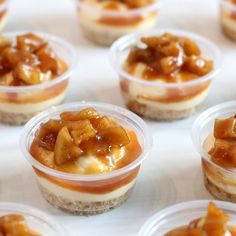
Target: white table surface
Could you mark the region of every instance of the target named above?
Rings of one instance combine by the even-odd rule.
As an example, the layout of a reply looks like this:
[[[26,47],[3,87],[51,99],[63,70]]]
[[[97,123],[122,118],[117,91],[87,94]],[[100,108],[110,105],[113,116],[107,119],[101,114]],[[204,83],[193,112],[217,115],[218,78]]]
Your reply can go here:
[[[31,167],[26,161],[20,151],[18,144],[22,127],[8,127],[0,124],[0,201],[13,201],[28,204],[50,213],[74,236],[105,236],[136,235],[143,223],[151,216],[162,208],[179,202],[197,199],[212,199],[203,185],[200,163],[200,159],[192,144],[190,133],[193,121],[200,112],[213,105],[229,100],[236,99],[236,88],[235,84],[236,76],[235,62],[236,58],[236,45],[225,38],[221,33],[218,21],[218,0],[164,0],[164,5],[161,11],[158,27],[178,28],[192,31],[203,35],[214,41],[222,49],[224,59],[222,72],[214,82],[208,98],[201,110],[195,115],[188,119],[171,123],[147,122],[154,137],[154,146],[151,154],[144,163],[135,189],[130,199],[121,207],[108,213],[91,217],[81,217],[68,215],[50,206],[42,197],[37,187]],[[12,0],[10,13],[6,31],[19,30],[36,30],[48,32],[64,37],[76,47],[80,61],[76,71],[71,81],[67,102],[84,100],[93,101],[101,101],[123,106],[123,102],[119,92],[118,83],[116,74],[111,68],[107,59],[107,49],[97,47],[86,41],[79,30],[73,0]]]

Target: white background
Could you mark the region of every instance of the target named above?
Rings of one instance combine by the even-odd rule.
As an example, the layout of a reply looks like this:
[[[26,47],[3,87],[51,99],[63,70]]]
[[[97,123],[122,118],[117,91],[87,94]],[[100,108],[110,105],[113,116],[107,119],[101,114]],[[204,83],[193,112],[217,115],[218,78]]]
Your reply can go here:
[[[164,4],[157,27],[179,28],[192,31],[200,34],[214,41],[222,49],[224,59],[222,72],[214,82],[208,98],[201,110],[195,115],[188,119],[171,123],[147,122],[154,137],[154,149],[143,165],[135,190],[128,202],[121,207],[106,214],[90,217],[81,217],[71,216],[55,209],[45,202],[37,188],[32,169],[20,152],[18,144],[22,127],[9,127],[0,125],[0,201],[13,201],[28,204],[50,213],[74,236],[107,236],[136,235],[143,223],[152,215],[161,209],[177,202],[198,199],[212,199],[203,186],[200,163],[200,159],[192,144],[190,133],[193,121],[200,112],[213,105],[236,98],[236,63],[236,45],[229,41],[221,34],[218,16],[218,0],[163,0]],[[119,92],[117,77],[107,61],[107,49],[97,47],[86,41],[79,30],[74,3],[72,0],[12,0],[10,13],[6,31],[19,30],[36,30],[48,32],[65,38],[75,46],[79,57],[79,63],[70,84],[67,102],[84,100],[108,102],[123,106],[123,102]]]

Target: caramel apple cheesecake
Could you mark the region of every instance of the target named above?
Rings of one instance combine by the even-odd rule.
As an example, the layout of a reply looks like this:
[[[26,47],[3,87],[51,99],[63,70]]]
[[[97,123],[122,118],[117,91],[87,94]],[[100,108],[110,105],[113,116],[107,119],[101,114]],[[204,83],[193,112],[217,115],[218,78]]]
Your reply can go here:
[[[0,216],[0,235],[3,236],[42,236],[41,234],[29,228],[29,227],[26,220],[22,215],[13,214],[11,215]]]
[[[8,202],[0,202],[0,235],[3,236],[64,236],[68,234],[60,224],[49,215],[37,209],[33,208],[29,206],[16,203]]]
[[[208,191],[214,196],[222,200],[236,202],[236,115],[236,106],[235,102],[227,102],[216,106],[209,109],[199,116],[193,127],[193,140],[196,147],[202,158],[202,166],[205,185]]]
[[[207,200],[196,200],[198,201],[183,202],[169,207],[160,211],[149,219],[144,224],[139,232],[138,236],[236,236],[236,213],[234,204],[229,202],[219,201],[210,202]]]
[[[220,7],[220,16],[221,26],[223,31],[226,36],[235,41],[236,41],[236,1],[234,0],[221,0]]]
[[[206,216],[192,220],[188,225],[176,228],[165,234],[163,235],[166,236],[235,236],[236,234],[236,230],[235,226],[232,226],[228,224],[230,219],[227,213],[218,208],[217,207],[212,201],[211,203],[209,203],[207,212]]]
[[[10,33],[0,37],[0,122],[13,125],[23,124],[33,116],[39,112],[54,105],[61,103],[64,99],[68,85],[68,79],[71,74],[73,65],[75,58],[73,57],[74,53],[70,45],[63,41],[56,38],[56,37],[34,33],[24,33],[20,34],[14,33]]]
[[[122,36],[128,33],[133,32],[137,32],[149,29],[156,25],[160,4],[160,0],[135,0],[137,1],[129,0],[77,0],[77,9],[79,18],[79,22],[82,30],[86,37],[91,41],[101,45],[108,46],[117,39]]]
[[[141,162],[146,154],[147,145],[143,143],[142,136],[139,137],[139,130],[135,131],[134,127],[130,126],[129,122],[124,124],[125,116],[120,119],[120,112],[124,112],[118,107],[116,113],[106,114],[102,108],[103,104],[96,109],[92,106],[86,107],[79,105],[73,110],[63,108],[58,110],[56,116],[50,119],[45,115],[45,121],[37,125],[31,143],[27,143],[27,147],[26,154],[32,163],[36,174],[39,186],[46,200],[53,205],[71,213],[81,215],[91,215],[101,213],[117,207],[127,200],[135,184],[137,175],[139,171]],[[134,114],[126,113],[138,121],[136,130],[139,124],[146,129],[143,121],[138,119]],[[149,142],[148,136],[145,142]]]
[[[146,34],[140,34],[127,36],[119,40],[112,46],[111,53],[111,60],[120,77],[120,87],[127,107],[134,112],[145,117],[158,120],[174,120],[184,118],[190,116],[203,102],[206,98],[213,78],[218,71],[218,51],[216,47],[206,40],[190,34],[177,32],[173,33],[159,31]]]

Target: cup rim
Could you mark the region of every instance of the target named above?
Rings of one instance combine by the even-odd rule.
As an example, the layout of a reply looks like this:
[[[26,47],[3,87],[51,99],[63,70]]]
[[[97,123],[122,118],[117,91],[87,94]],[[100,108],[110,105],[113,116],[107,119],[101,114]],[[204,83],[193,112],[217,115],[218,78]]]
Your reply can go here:
[[[105,10],[100,9],[93,7],[88,4],[84,3],[80,0],[77,0],[77,2],[78,6],[85,10],[91,11],[92,12],[96,14],[98,13],[102,15],[114,17],[122,17],[120,16],[127,17],[134,16],[147,13],[155,10],[159,8],[160,8],[161,4],[162,4],[163,0],[158,0],[155,2],[145,7],[135,9],[131,9],[124,11]]]
[[[220,5],[231,9],[231,10],[236,11],[236,5],[235,5],[229,1],[225,0],[220,0]]]
[[[62,236],[66,235],[66,231],[65,230],[52,216],[47,213],[36,208],[32,207],[28,205],[12,202],[0,202],[0,212],[1,210],[10,211],[16,211],[16,213],[29,215],[35,218],[38,218],[42,220],[52,227],[55,232],[59,235],[57,236]]]
[[[198,208],[207,206],[209,203],[210,202],[214,202],[220,208],[226,208],[229,210],[235,209],[235,207],[234,203],[217,200],[195,200],[193,201],[189,201],[176,204],[163,209],[157,213],[155,214],[146,221],[141,228],[138,234],[138,236],[148,236],[154,231],[151,231],[155,224],[161,220],[162,220],[174,213],[176,213],[182,210],[184,210],[188,209],[192,207],[198,207]],[[235,212],[236,214],[236,209]]]
[[[25,157],[32,166],[41,171],[49,175],[59,178],[64,179],[68,179],[74,181],[93,181],[109,179],[126,173],[134,169],[140,165],[144,160],[147,156],[151,150],[152,144],[152,137],[148,129],[147,125],[140,117],[124,108],[117,106],[109,104],[94,102],[86,102],[84,101],[82,102],[69,103],[50,108],[40,113],[27,122],[23,129],[20,139],[20,146],[21,150]],[[28,136],[32,131],[33,128],[44,118],[48,117],[48,120],[54,114],[65,111],[67,109],[80,108],[84,108],[86,107],[95,107],[99,110],[100,109],[104,109],[115,112],[126,117],[126,122],[131,123],[131,122],[135,123],[136,127],[143,133],[144,140],[143,151],[141,155],[134,161],[128,165],[122,168],[115,170],[111,172],[100,174],[87,175],[81,174],[72,174],[60,171],[47,167],[35,159],[29,152],[26,144],[27,142]]]
[[[222,59],[222,55],[220,49],[216,45],[216,44],[206,38],[194,33],[186,31],[179,30],[168,28],[162,28],[164,29],[151,30],[137,33],[133,33],[122,37],[113,43],[111,47],[109,52],[109,56],[110,62],[115,71],[123,78],[143,85],[155,87],[175,88],[176,87],[187,87],[196,85],[200,83],[208,81],[215,77],[219,73],[221,69]],[[123,70],[116,62],[116,54],[118,50],[122,50],[128,45],[129,47],[136,43],[137,39],[144,36],[156,35],[160,35],[166,32],[171,33],[176,35],[193,39],[195,41],[200,42],[204,44],[212,51],[214,55],[214,59],[215,67],[211,72],[204,76],[200,77],[197,79],[180,83],[165,83],[149,81],[141,79],[131,75]]]
[[[70,43],[63,39],[57,36],[39,31],[29,30],[23,30],[21,31],[13,31],[5,32],[4,31],[3,36],[10,37],[15,37],[18,35],[20,35],[28,33],[32,33],[40,36],[45,39],[50,43],[50,42],[54,42],[58,44],[62,47],[67,50],[70,55],[71,59],[72,57],[72,62],[68,65],[68,69],[61,75],[52,80],[48,81],[47,82],[35,85],[19,86],[6,86],[0,85],[0,91],[13,92],[20,92],[32,90],[38,90],[53,86],[69,78],[72,74],[74,70],[77,65],[78,58],[73,46]]]
[[[213,117],[226,113],[221,113],[222,108],[223,109],[228,108],[227,112],[234,111],[236,111],[236,101],[228,101],[211,107],[200,114],[194,122],[192,128],[191,137],[192,135],[192,141],[196,150],[201,156],[203,159],[210,163],[216,168],[229,174],[236,174],[236,171],[224,168],[211,161],[211,157],[205,149],[204,149],[202,144],[200,140],[199,131],[204,125],[206,123],[212,119]]]

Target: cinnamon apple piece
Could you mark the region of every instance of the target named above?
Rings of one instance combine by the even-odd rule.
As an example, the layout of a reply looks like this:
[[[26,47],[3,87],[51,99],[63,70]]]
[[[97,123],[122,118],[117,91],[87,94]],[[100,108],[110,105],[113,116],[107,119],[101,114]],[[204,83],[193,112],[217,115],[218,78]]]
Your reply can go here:
[[[71,135],[73,138],[76,145],[78,145],[83,141],[85,141],[96,136],[97,131],[95,130],[89,120],[83,120],[76,122],[76,127],[72,128]]]
[[[112,146],[118,146],[120,147],[128,145],[130,142],[129,136],[128,135],[126,131],[123,127],[119,126],[120,127],[112,127],[101,130],[98,134],[97,137]]]
[[[95,119],[99,117],[99,115],[95,109],[93,108],[87,108],[80,111],[65,112],[61,113],[61,115],[60,116],[63,121],[74,121]]]
[[[236,119],[234,117],[230,117],[232,118],[222,119],[224,120],[216,119],[214,127],[214,134],[215,138],[220,139],[227,139],[227,138],[231,139],[232,138],[236,138]]]
[[[40,48],[44,45],[46,44],[43,38],[41,38],[41,37],[31,33],[28,33],[23,35],[17,36],[16,41],[16,47],[20,50],[28,51],[33,52],[34,52]]]
[[[55,160],[56,164],[61,165],[68,162],[72,161],[79,157],[84,152],[77,146],[76,146],[67,128],[68,127],[63,127],[58,134],[55,146]]]
[[[201,51],[197,44],[193,41],[189,39],[185,38],[181,38],[180,40],[180,44],[181,44],[184,50],[184,52],[187,56],[191,56],[194,55],[199,56],[201,55]]]
[[[91,122],[94,128],[98,131],[102,130],[103,129],[109,128],[109,127],[113,126],[112,122],[111,121],[108,117],[104,116],[96,119],[91,119]]]

